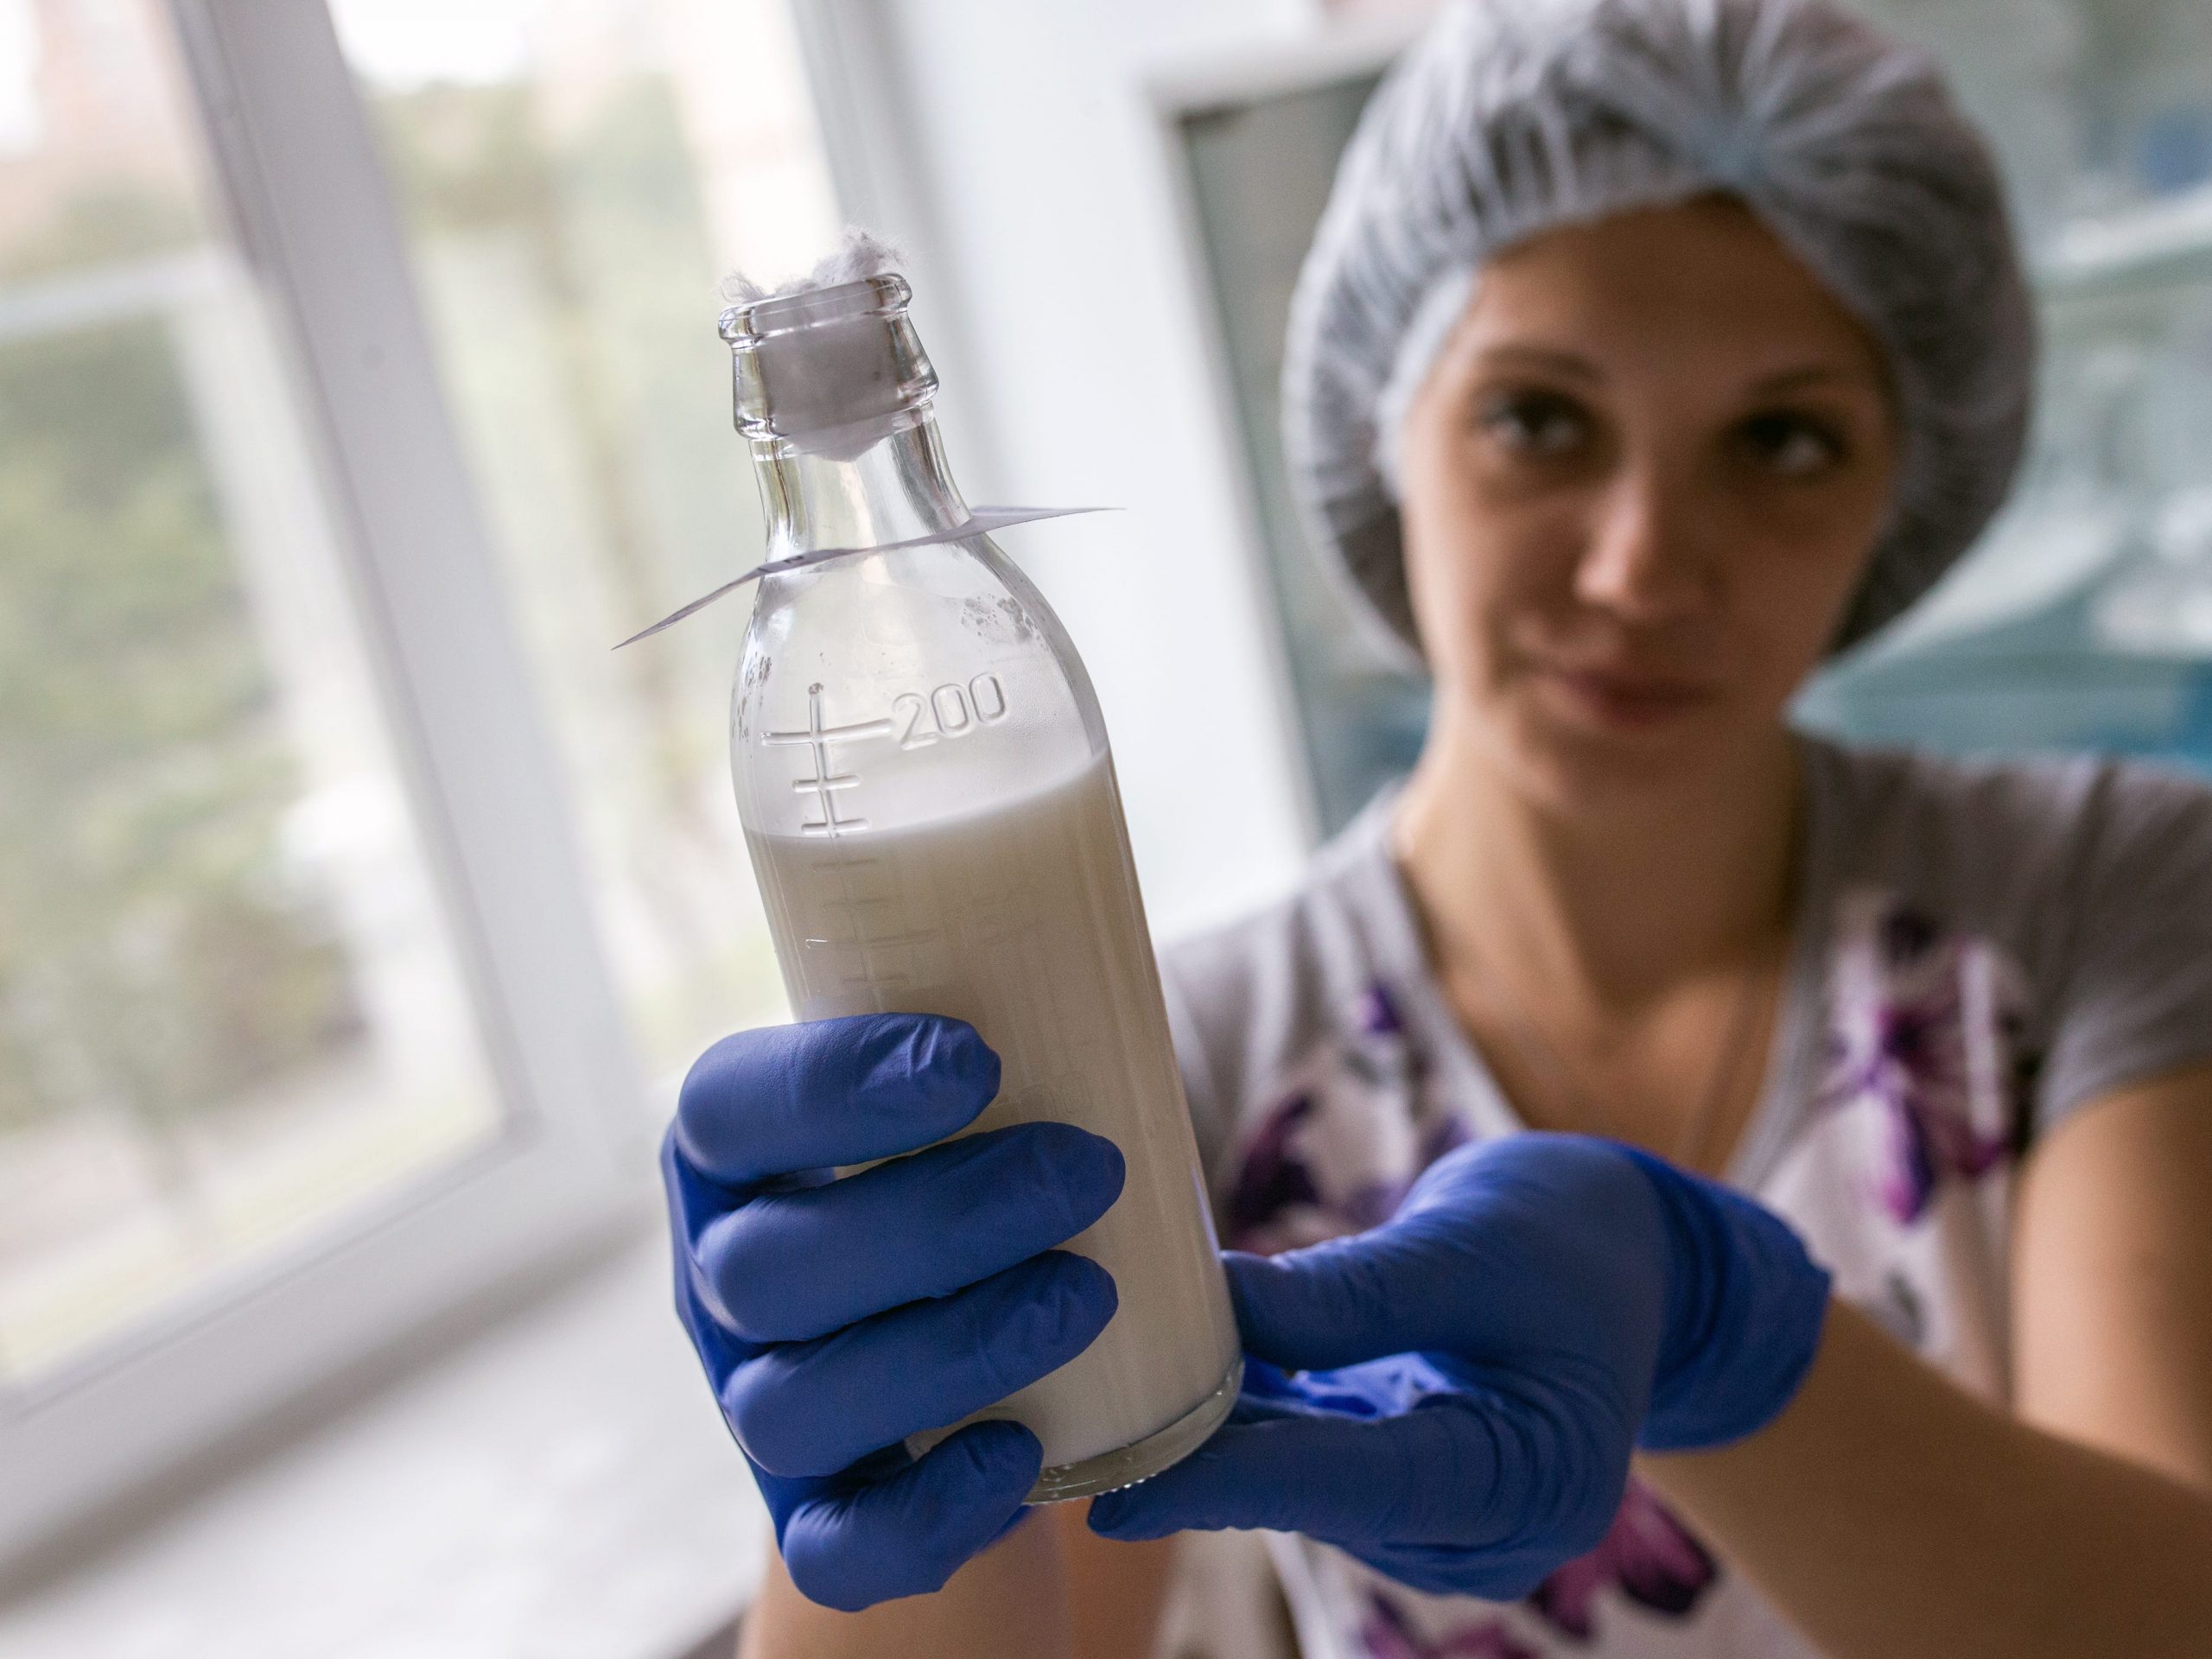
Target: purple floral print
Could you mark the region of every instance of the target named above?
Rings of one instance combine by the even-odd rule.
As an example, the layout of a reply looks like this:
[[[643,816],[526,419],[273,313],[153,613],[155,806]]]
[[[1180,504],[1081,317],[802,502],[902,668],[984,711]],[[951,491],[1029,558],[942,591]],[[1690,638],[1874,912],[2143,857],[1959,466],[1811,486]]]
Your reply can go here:
[[[1370,982],[1363,994],[1358,1005],[1358,1028],[1368,1036],[1402,1036],[1404,1026],[1394,997],[1387,986],[1379,980]]]
[[[1980,1179],[2013,1160],[2024,1145],[2037,1064],[2024,1041],[2024,978],[2011,960],[1986,943],[1946,933],[1932,918],[1890,895],[1869,891],[1847,895],[1839,908],[1840,933],[1834,963],[1827,1063],[1819,1099],[1827,1109],[1870,1102],[1886,1116],[1886,1131],[1874,1186],[1881,1206],[1901,1224],[1920,1220],[1947,1178]]]
[[[1313,1046],[1276,1081],[1274,1098],[1244,1141],[1225,1206],[1225,1239],[1233,1248],[1262,1252],[1293,1248],[1372,1227],[1387,1220],[1421,1169],[1468,1138],[1464,1122],[1428,1098],[1425,1067],[1406,1030],[1397,1000],[1388,986],[1377,980],[1362,988],[1340,1030]]]
[[[1598,1634],[1598,1605],[1602,1592],[1612,1587],[1639,1606],[1669,1618],[1687,1618],[1720,1577],[1716,1560],[1646,1486],[1631,1479],[1613,1525],[1598,1548],[1552,1573],[1524,1604],[1548,1628],[1579,1645],[1594,1641]],[[1370,1587],[1360,1637],[1370,1659],[1540,1659],[1542,1652],[1516,1639],[1506,1622],[1493,1615],[1424,1637],[1402,1605],[1379,1588]]]
[[[1312,1171],[1293,1148],[1299,1127],[1313,1114],[1316,1101],[1311,1092],[1299,1091],[1281,1101],[1265,1118],[1239,1161],[1236,1183],[1229,1199],[1228,1231],[1232,1246],[1247,1249],[1261,1230],[1285,1211],[1297,1205],[1319,1207],[1323,1200]]]
[[[1634,1603],[1671,1618],[1687,1617],[1719,1574],[1714,1559],[1646,1486],[1631,1478],[1612,1526],[1595,1549],[1553,1572],[1529,1599],[1529,1605],[1551,1626],[1564,1634],[1586,1642],[1594,1637],[1596,1605],[1599,1592],[1612,1585]]]

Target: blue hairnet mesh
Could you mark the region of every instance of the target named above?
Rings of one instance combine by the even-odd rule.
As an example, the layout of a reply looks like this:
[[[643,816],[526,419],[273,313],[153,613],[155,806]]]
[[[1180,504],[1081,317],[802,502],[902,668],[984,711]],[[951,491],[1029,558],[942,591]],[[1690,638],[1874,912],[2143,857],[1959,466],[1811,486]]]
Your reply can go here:
[[[1395,416],[1466,302],[1471,273],[1498,250],[1553,226],[1722,190],[1742,200],[1872,334],[1887,353],[1903,429],[1898,481],[1882,542],[1835,644],[1853,644],[1906,608],[1969,546],[2003,500],[2024,446],[2033,379],[2034,322],[2000,181],[1985,143],[1958,111],[1929,60],[1824,0],[1465,0],[1450,7],[1384,78],[1347,148],[1294,298],[1285,362],[1284,432],[1293,484],[1312,525],[1380,619],[1417,651],[1389,465]]]

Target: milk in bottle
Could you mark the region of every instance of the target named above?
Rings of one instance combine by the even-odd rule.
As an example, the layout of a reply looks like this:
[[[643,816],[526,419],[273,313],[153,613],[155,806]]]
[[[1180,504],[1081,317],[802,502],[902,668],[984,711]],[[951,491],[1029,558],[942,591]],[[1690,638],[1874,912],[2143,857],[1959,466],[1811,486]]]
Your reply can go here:
[[[1002,1059],[1001,1091],[969,1132],[1039,1118],[1071,1122],[1115,1141],[1128,1163],[1124,1192],[1109,1214],[1065,1246],[1096,1259],[1116,1279],[1119,1309],[1101,1336],[1073,1361],[980,1414],[1018,1419],[1040,1437],[1046,1466],[1033,1498],[1076,1497],[1143,1479],[1197,1446],[1230,1409],[1241,1378],[1241,1358],[1098,708],[1079,659],[1043,598],[985,536],[961,533],[970,515],[948,476],[929,404],[937,383],[906,317],[907,284],[880,267],[843,281],[752,299],[725,314],[722,330],[736,354],[739,413],[770,517],[772,558],[823,548],[866,549],[765,577],[758,589],[733,697],[733,760],[741,816],[794,1013],[803,1020],[883,1010],[941,1014],[969,1020]]]

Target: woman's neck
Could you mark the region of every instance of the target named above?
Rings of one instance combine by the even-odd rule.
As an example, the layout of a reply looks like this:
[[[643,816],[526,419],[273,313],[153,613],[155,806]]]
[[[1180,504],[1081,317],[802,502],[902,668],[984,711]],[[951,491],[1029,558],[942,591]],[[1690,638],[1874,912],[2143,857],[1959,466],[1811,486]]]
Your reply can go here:
[[[1727,762],[1678,780],[1610,791],[1602,806],[1540,799],[1440,706],[1437,727],[1397,806],[1392,849],[1415,899],[1440,976],[1505,973],[1522,994],[1539,991],[1596,1019],[1630,1019],[1685,983],[1769,961],[1787,928],[1796,831],[1799,763],[1795,741],[1778,727]]]

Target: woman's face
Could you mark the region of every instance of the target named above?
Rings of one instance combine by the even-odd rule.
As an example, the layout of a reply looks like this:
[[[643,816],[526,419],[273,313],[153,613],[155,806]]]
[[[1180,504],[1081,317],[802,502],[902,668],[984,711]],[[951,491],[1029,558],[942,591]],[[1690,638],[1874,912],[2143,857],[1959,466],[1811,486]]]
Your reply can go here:
[[[1788,701],[1832,640],[1885,519],[1897,448],[1883,360],[1870,337],[1745,209],[1711,197],[1551,232],[1507,251],[1484,269],[1468,310],[1407,411],[1401,448],[1402,517],[1414,610],[1438,690],[1440,730],[1465,735],[1527,787],[1558,800],[1694,779],[1770,746]]]

